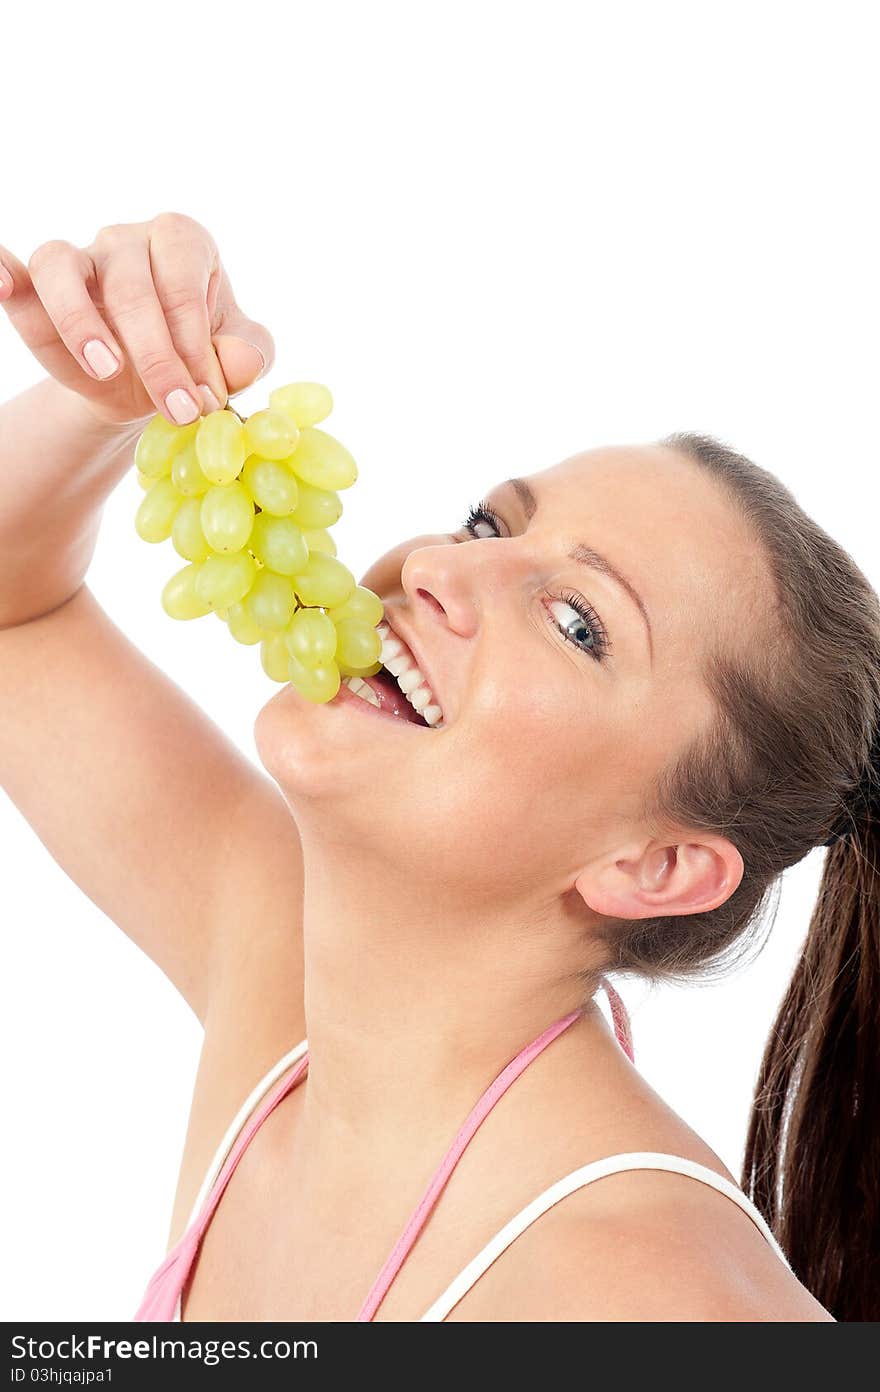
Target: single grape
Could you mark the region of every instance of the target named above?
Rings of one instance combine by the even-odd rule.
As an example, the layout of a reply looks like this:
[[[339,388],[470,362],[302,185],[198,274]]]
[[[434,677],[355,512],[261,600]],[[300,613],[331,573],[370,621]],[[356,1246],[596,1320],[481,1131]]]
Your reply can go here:
[[[375,627],[384,617],[384,606],[378,596],[365,586],[357,585],[348,599],[341,605],[327,611],[335,624],[343,619],[356,618]]]
[[[298,497],[296,507],[293,513],[293,519],[300,527],[312,529],[324,529],[336,523],[342,514],[344,505],[335,491],[313,487],[302,480],[298,480]]]
[[[269,396],[270,407],[280,410],[289,416],[299,429],[315,425],[330,414],[333,404],[331,393],[327,387],[317,383],[307,382],[296,382],[274,389]]]
[[[202,530],[200,521],[201,499],[197,497],[186,497],[181,500],[173,524],[171,534],[172,545],[183,558],[192,562],[204,561],[213,553]]]
[[[377,630],[356,618],[342,619],[335,626],[338,659],[355,668],[365,667],[380,659],[382,642]]]
[[[309,556],[305,570],[293,577],[293,585],[302,605],[331,607],[338,606],[345,602],[356,587],[355,577],[338,559],[316,551]]]
[[[328,530],[324,529],[309,529],[302,532],[306,543],[309,553],[317,551],[335,557],[337,553],[336,545]]]
[[[351,486],[358,477],[357,466],[349,451],[332,436],[314,427],[303,427],[297,446],[287,462],[298,478],[319,488],[330,490],[344,489]]]
[[[262,628],[273,631],[286,629],[292,620],[296,604],[292,581],[265,568],[258,573],[244,602],[252,621]]]
[[[281,516],[292,514],[297,506],[299,490],[298,481],[284,464],[252,454],[248,456],[241,473],[241,480],[261,509],[274,515]]]
[[[304,666],[312,668],[329,662],[335,656],[337,645],[337,633],[333,623],[325,613],[316,608],[299,608],[285,632],[285,638],[290,655],[296,657]]]
[[[253,645],[270,635],[256,624],[248,612],[244,602],[229,605],[227,612],[227,622],[229,631],[235,640],[244,645]]]
[[[215,485],[230,484],[240,473],[247,454],[243,425],[237,416],[228,408],[212,412],[197,423],[196,448],[198,462],[207,479]]]
[[[235,552],[241,550],[247,542],[251,532],[255,515],[253,502],[242,482],[235,481],[224,485],[215,485],[210,488],[201,501],[200,516],[202,530],[211,547],[218,552]]]
[[[264,511],[255,517],[253,529],[249,541],[249,548],[269,569],[283,575],[290,576],[302,570],[307,564],[309,549],[302,531],[290,517],[276,517]]]
[[[137,441],[134,458],[135,465],[146,477],[157,478],[170,474],[174,455],[195,437],[200,424],[198,420],[186,426],[173,425],[160,413],[152,417]]]
[[[278,461],[292,454],[297,445],[299,437],[299,429],[288,414],[270,407],[256,412],[249,416],[244,426],[245,442],[247,453],[257,455],[263,458]]]
[[[365,668],[352,668],[343,663],[337,656],[335,659],[342,675],[366,677],[372,675],[381,670],[383,664],[378,661]]]
[[[203,495],[211,485],[211,481],[204,474],[199,463],[194,439],[175,455],[171,468],[171,477],[178,492],[187,497],[195,497]]]
[[[272,634],[261,641],[261,661],[264,670],[269,677],[278,682],[287,683],[290,658],[282,634]]]
[[[144,541],[156,543],[167,539],[171,534],[174,520],[182,501],[168,474],[154,480],[149,490],[141,501],[135,516],[135,527],[138,534]]]
[[[294,656],[288,656],[288,679],[302,696],[316,703],[324,703],[333,699],[337,694],[341,682],[340,671],[334,660],[312,667],[307,667]]]
[[[230,554],[216,554],[208,557],[201,566],[195,585],[196,592],[202,600],[213,608],[224,608],[242,601],[251,588],[258,573],[254,560],[245,550]]]
[[[211,612],[209,607],[197,594],[195,584],[200,568],[199,563],[193,563],[176,572],[168,581],[162,590],[161,603],[171,618],[186,620],[204,616]]]

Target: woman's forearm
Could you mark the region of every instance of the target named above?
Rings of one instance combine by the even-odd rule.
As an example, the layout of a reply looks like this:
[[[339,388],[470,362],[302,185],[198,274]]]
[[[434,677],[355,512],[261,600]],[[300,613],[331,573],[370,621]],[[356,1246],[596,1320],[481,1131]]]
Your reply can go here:
[[[24,622],[54,609],[81,586],[92,557],[104,503],[132,462],[134,447],[146,421],[123,425],[105,424],[92,415],[83,399],[48,377],[0,406],[0,628]]]

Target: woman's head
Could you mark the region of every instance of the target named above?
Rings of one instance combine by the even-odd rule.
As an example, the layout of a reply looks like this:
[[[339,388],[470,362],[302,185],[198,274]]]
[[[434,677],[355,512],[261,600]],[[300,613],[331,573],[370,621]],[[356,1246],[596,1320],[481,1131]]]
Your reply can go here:
[[[262,756],[300,814],[315,806],[343,821],[355,843],[407,866],[420,886],[439,879],[446,899],[528,913],[529,907],[579,913],[585,930],[600,920],[710,911],[735,891],[743,870],[737,845],[711,827],[667,826],[660,841],[645,820],[646,797],[666,768],[712,728],[716,710],[703,674],[714,653],[770,646],[767,601],[771,575],[746,522],[712,477],[681,451],[661,444],[591,450],[524,479],[499,483],[484,497],[491,516],[457,532],[415,537],[385,554],[360,579],[382,597],[391,626],[415,649],[445,716],[439,730],[375,717],[333,702],[333,709],[313,708],[287,688],[265,708],[256,727]]]

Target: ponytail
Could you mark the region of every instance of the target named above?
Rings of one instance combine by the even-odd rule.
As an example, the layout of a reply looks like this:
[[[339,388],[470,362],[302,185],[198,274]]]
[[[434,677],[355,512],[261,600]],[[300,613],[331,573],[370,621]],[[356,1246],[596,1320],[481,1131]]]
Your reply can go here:
[[[839,1322],[880,1320],[880,798],[880,761],[876,744],[850,814],[850,830],[831,837],[817,901],[801,955],[771,1033],[758,1074],[745,1149],[741,1186],[765,1217],[801,1282]]]

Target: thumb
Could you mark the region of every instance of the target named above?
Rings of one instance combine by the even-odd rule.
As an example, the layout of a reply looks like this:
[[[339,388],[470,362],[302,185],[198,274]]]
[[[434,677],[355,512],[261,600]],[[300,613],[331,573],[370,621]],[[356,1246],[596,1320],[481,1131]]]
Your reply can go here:
[[[213,336],[212,341],[230,396],[240,392],[264,375],[273,365],[275,355],[274,342],[270,333],[261,325],[251,320],[244,320],[227,331]]]

